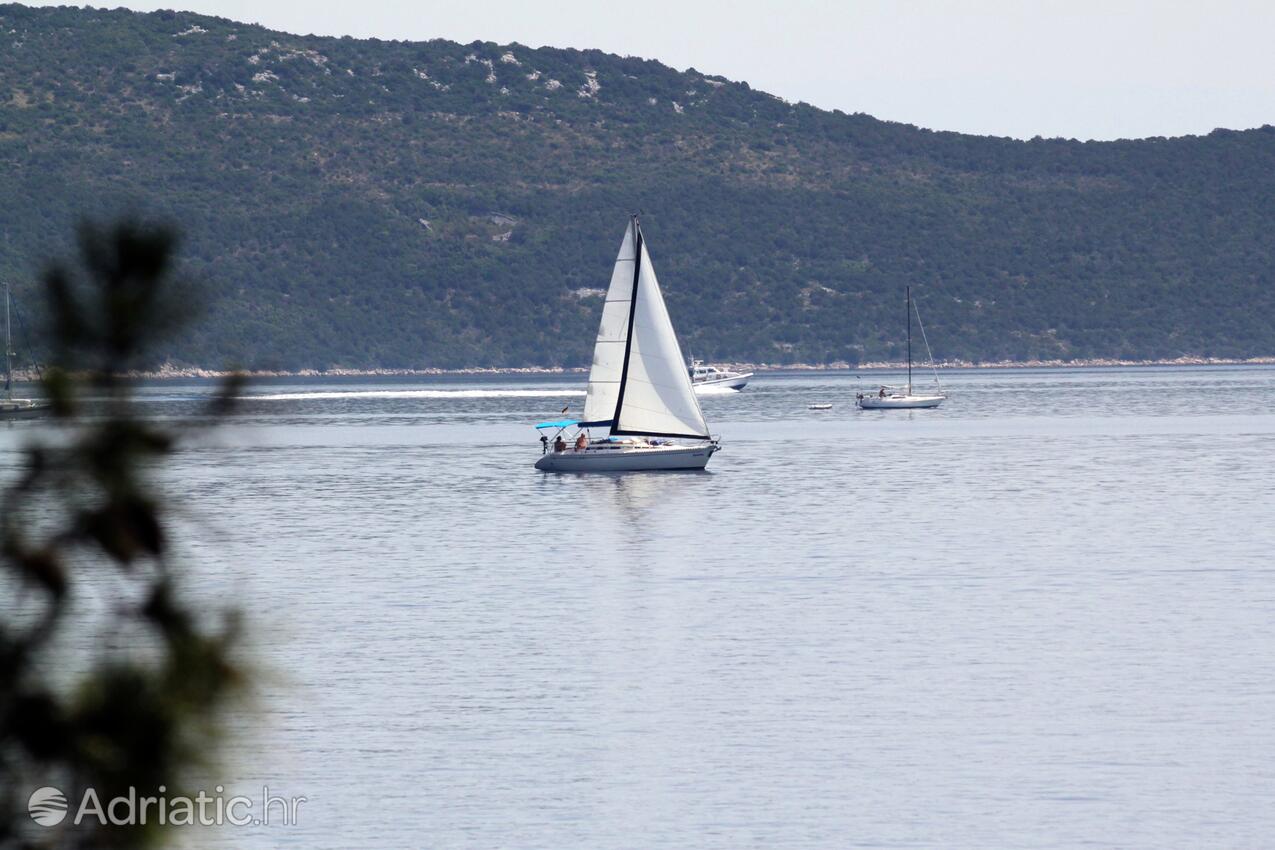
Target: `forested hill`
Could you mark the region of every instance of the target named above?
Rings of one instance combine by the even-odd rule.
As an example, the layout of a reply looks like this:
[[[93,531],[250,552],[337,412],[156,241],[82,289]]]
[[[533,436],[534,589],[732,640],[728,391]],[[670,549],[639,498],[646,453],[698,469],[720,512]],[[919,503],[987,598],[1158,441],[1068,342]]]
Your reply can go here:
[[[183,228],[188,270],[201,284],[206,310],[197,334],[172,342],[170,357],[189,364],[296,368],[586,364],[625,216],[637,208],[682,342],[698,356],[778,363],[897,358],[904,330],[903,287],[911,283],[939,358],[1254,356],[1275,354],[1275,128],[1183,138],[1094,143],[1040,139],[1027,142],[937,132],[790,103],[720,77],[597,52],[440,41],[417,43],[294,36],[199,14],[2,7],[0,11],[0,222],[6,235],[0,269],[31,304],[41,261],[64,250],[76,220],[130,211],[169,218]]]

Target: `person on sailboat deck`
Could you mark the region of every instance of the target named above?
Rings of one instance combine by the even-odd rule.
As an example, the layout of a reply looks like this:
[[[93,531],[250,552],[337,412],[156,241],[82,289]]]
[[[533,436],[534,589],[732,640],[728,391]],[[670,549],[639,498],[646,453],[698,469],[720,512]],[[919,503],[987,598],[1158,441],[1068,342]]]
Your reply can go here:
[[[563,452],[566,448],[566,444],[560,433],[554,441],[554,453]]]
[[[880,389],[879,393],[879,397],[881,398],[885,398],[886,396],[886,389],[883,385]]]
[[[589,439],[585,431],[581,431],[578,436],[575,442],[575,451],[581,451],[585,449],[589,443]]]

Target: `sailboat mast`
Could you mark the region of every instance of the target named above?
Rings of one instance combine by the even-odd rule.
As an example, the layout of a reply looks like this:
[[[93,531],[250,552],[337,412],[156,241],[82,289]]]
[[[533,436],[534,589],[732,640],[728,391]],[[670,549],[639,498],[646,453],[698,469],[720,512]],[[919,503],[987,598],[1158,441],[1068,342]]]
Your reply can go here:
[[[11,357],[12,351],[10,327],[10,286],[8,280],[5,280],[5,360],[6,364],[5,375],[5,390],[7,397],[12,397],[12,370]]]
[[[907,350],[908,366],[907,395],[912,396],[912,354],[911,347],[912,335],[910,285],[906,286],[907,328]]]

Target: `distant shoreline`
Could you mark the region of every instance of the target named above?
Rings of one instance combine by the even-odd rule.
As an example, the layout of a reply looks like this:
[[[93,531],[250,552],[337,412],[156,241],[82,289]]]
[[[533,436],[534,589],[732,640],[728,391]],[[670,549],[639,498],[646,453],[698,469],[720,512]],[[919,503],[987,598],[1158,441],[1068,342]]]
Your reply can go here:
[[[424,377],[482,375],[550,375],[587,373],[587,367],[544,367],[384,369],[220,370],[191,367],[166,366],[157,370],[129,372],[127,377],[158,380],[201,378],[223,378],[238,374],[251,378],[272,377]],[[1136,367],[1275,365],[1275,357],[1231,358],[1182,357],[1173,359],[1147,360],[1130,360],[1101,358],[1077,360],[1047,360],[972,362],[957,360],[936,363],[937,369],[1021,369],[1044,368],[1070,369]],[[734,370],[759,372],[800,371],[898,371],[906,368],[906,362],[873,361],[852,366],[847,363],[811,364],[758,364],[723,361],[717,364]],[[929,371],[929,366],[913,363],[913,371]]]
[[[376,369],[224,370],[168,365],[156,370],[136,370],[125,373],[124,377],[149,380],[216,379],[239,375],[249,378],[366,377],[430,377],[480,375],[552,375],[587,374],[588,367],[492,367],[400,369]],[[939,369],[1077,369],[1142,367],[1275,365],[1275,357],[1227,358],[1182,357],[1173,359],[1145,360],[1108,359],[1004,361],[974,362],[958,360],[944,361],[935,365]],[[759,364],[716,360],[715,365],[737,371],[755,372],[898,371],[906,368],[906,362],[871,361],[852,366],[846,362],[822,364]],[[32,369],[14,370],[14,381],[27,382],[38,380],[38,376]],[[913,363],[913,371],[928,372],[929,366]]]

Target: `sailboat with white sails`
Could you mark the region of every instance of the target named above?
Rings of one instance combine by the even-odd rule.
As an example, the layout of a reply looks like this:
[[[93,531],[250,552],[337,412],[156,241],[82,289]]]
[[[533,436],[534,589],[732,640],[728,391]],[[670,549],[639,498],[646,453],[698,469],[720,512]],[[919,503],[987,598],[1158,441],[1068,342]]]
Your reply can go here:
[[[542,436],[543,454],[534,466],[542,471],[569,472],[703,469],[721,445],[709,430],[692,385],[642,233],[638,216],[633,215],[625,232],[606,297],[595,345],[582,419],[544,422],[535,426],[543,431],[557,429],[553,442]],[[562,435],[571,427],[576,429],[568,442]],[[597,431],[604,429],[606,435],[594,437]]]

